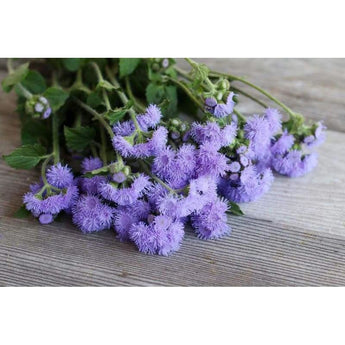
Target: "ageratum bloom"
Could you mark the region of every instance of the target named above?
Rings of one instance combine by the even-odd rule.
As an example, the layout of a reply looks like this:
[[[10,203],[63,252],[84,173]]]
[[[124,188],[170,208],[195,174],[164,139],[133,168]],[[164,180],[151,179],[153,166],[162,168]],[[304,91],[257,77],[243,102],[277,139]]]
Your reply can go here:
[[[213,115],[218,118],[222,118],[232,113],[235,103],[233,100],[234,95],[233,91],[228,95],[226,103],[220,103],[218,104],[216,100],[213,98],[207,98],[205,101],[205,110]]]
[[[215,198],[206,204],[202,209],[191,216],[191,220],[192,226],[195,230],[199,238],[204,239],[216,239],[228,234],[230,234],[231,230],[230,226],[227,224],[227,220],[226,211],[228,210],[228,206],[226,202],[219,198]]]
[[[129,205],[133,203],[141,197],[149,187],[150,187],[151,183],[148,177],[142,174],[135,178],[132,183],[130,187],[120,188],[112,183],[101,183],[99,190],[101,195],[107,200],[112,201],[120,205],[124,206]]]
[[[130,238],[136,245],[141,252],[148,254],[157,254],[167,256],[179,249],[184,235],[184,227],[182,223],[178,221],[174,221],[169,216],[160,215],[154,216],[149,225],[143,222],[132,225],[129,232]]]
[[[72,219],[74,224],[80,228],[83,233],[88,233],[100,231],[105,229],[109,229],[113,221],[114,213],[114,209],[107,205],[102,203],[101,199],[96,196],[92,195],[82,195],[72,208]]]
[[[235,202],[247,202],[256,200],[269,190],[274,178],[271,169],[266,169],[259,173],[254,165],[250,165],[243,170],[238,174],[232,174],[229,176],[220,179],[218,187],[219,189],[219,193],[229,200]]]

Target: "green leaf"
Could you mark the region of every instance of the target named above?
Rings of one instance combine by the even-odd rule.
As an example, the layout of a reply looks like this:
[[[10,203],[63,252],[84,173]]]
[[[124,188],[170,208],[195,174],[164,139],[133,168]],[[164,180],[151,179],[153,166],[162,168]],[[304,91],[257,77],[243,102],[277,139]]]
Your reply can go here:
[[[18,169],[30,169],[34,167],[43,159],[46,152],[45,148],[38,144],[32,145],[24,145],[20,147],[15,149],[11,154],[2,156],[9,166]]]
[[[111,111],[109,111],[109,112],[105,114],[105,116],[109,121],[110,125],[112,125],[116,122],[120,121],[126,114],[128,110],[129,109],[125,109],[121,108],[122,109]]]
[[[103,101],[100,95],[96,92],[93,92],[89,94],[87,100],[87,104],[93,108],[95,108],[100,105],[103,104]]]
[[[151,83],[147,86],[146,90],[146,94],[147,102],[157,104],[161,102],[163,98],[165,93],[163,85],[160,85],[155,83]]]
[[[56,111],[64,105],[69,96],[70,95],[60,88],[56,87],[50,87],[45,91],[43,95],[48,99],[50,106],[54,112],[55,111]]]
[[[230,207],[229,211],[226,213],[229,213],[236,216],[241,216],[245,214],[243,212],[237,203],[230,201],[228,203]]]
[[[77,151],[81,151],[85,148],[92,142],[95,137],[95,129],[91,127],[84,127],[70,128],[65,126],[64,129],[64,133],[66,141],[66,144],[69,149]]]
[[[26,218],[31,214],[30,211],[29,212],[23,204],[14,214],[13,216],[16,218]]]
[[[31,93],[36,94],[42,94],[46,89],[47,88],[46,83],[44,78],[39,72],[32,70],[31,69],[25,78],[24,80],[23,78],[22,84],[24,87],[28,89]],[[19,95],[22,95],[20,90],[18,87],[16,90]]]
[[[44,121],[32,119],[31,118],[27,120],[22,124],[21,133],[21,135],[22,145],[26,145],[38,143],[41,139],[42,139],[46,141],[48,140],[51,133],[47,129],[46,123]]]
[[[120,72],[120,76],[121,78],[125,76],[129,75],[134,72],[134,71],[137,67],[139,64],[141,59],[139,58],[120,58],[119,66]]]
[[[68,71],[73,72],[77,71],[79,68],[81,60],[80,58],[65,58],[61,60],[64,66]]]
[[[168,117],[175,115],[177,110],[177,87],[170,85],[171,86],[162,85],[154,83],[150,83],[146,89],[146,97],[148,103],[158,104],[163,103],[162,110],[163,114]]]
[[[29,63],[26,63],[21,65],[15,70],[2,80],[2,87],[5,92],[9,92],[12,90],[13,86],[20,82],[26,77],[29,72]]]

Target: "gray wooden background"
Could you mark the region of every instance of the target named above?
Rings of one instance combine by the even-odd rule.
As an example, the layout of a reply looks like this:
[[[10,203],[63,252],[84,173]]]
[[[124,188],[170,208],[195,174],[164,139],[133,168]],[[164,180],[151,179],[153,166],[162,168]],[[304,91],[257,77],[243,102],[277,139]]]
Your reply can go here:
[[[269,193],[257,202],[243,205],[246,216],[229,218],[233,231],[231,236],[217,241],[200,241],[188,230],[180,251],[170,257],[147,256],[138,252],[133,245],[117,241],[112,230],[84,236],[68,219],[42,227],[33,219],[16,219],[12,216],[21,203],[21,199],[29,184],[36,179],[38,173],[13,170],[0,161],[0,286],[26,285],[61,286],[107,285],[119,286],[296,286],[345,285],[345,104],[344,90],[345,80],[345,59],[200,59],[218,70],[244,76],[271,92],[295,110],[304,114],[308,119],[324,120],[329,129],[326,143],[319,149],[320,163],[314,172],[302,178],[292,179],[277,177]],[[19,123],[15,109],[15,95],[0,93],[0,155],[7,154],[19,144]],[[261,110],[253,103],[245,101],[240,106],[244,114]],[[0,81],[6,72],[0,71]],[[0,70],[4,62],[0,60]]]

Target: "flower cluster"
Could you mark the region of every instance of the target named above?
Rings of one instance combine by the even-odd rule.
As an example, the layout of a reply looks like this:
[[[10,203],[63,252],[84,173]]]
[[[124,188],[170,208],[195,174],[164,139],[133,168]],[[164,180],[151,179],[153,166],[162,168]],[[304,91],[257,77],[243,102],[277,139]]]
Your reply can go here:
[[[241,214],[238,203],[254,201],[263,196],[270,188],[277,174],[292,177],[303,176],[316,167],[318,158],[314,149],[324,141],[326,128],[322,121],[308,125],[302,117],[260,88],[238,77],[210,71],[207,66],[186,59],[193,69],[188,73],[176,67],[173,59],[93,59],[72,61],[68,59],[59,64],[56,60],[49,70],[57,73],[47,79],[47,86],[54,79],[54,84],[41,94],[32,94],[38,85],[30,85],[30,80],[23,79],[18,87],[21,105],[17,108],[23,112],[23,138],[33,144],[23,146],[4,158],[14,168],[32,168],[41,162],[41,178],[22,198],[26,209],[43,224],[50,224],[61,213],[66,213],[84,234],[113,228],[119,241],[131,241],[142,252],[147,254],[170,255],[181,247],[186,227],[191,227],[197,237],[203,240],[214,240],[231,233],[227,214]],[[245,117],[237,110],[238,92],[264,106],[264,112]],[[237,87],[232,86],[233,81],[245,83],[264,95],[286,112],[287,120],[277,109],[266,107],[264,103]],[[11,89],[17,79],[10,75],[5,81],[6,89]],[[176,117],[178,109],[188,114]],[[53,119],[38,125],[38,119]],[[146,108],[144,98],[150,103]],[[52,142],[47,144],[51,133]],[[25,78],[26,73],[17,73]]]

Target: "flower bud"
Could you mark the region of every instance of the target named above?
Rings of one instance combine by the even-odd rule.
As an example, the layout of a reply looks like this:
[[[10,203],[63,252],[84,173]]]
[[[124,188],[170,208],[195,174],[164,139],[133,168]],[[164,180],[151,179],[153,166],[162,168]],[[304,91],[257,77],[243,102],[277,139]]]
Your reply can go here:
[[[26,106],[25,104],[26,112],[30,114],[34,118],[48,119],[51,114],[51,109],[48,101],[45,97],[36,95],[26,101]]]

